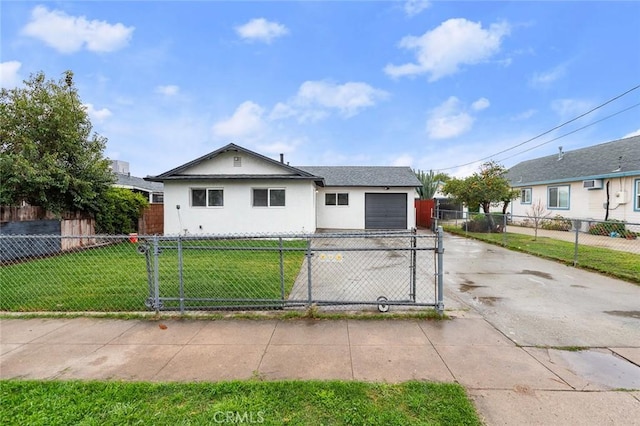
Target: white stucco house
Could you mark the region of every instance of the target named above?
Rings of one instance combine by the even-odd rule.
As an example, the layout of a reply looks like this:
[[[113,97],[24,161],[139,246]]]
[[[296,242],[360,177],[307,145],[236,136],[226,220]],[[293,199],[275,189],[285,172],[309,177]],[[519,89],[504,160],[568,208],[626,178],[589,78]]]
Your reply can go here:
[[[287,233],[311,233],[321,228],[362,230],[367,229],[410,229],[415,227],[415,215],[414,202],[420,182],[409,167],[360,166],[313,166],[291,167],[280,155],[280,162],[234,144],[229,144],[208,154],[156,176],[147,176],[145,180],[164,183],[164,231],[167,235],[186,234]]]
[[[513,188],[520,189],[520,197],[511,203],[511,214],[515,216],[525,216],[539,199],[546,211],[569,218],[603,220],[608,216],[608,219],[623,220],[630,223],[640,223],[640,135],[570,151],[563,152],[561,147],[558,154],[525,161],[520,163],[509,169],[507,176]]]

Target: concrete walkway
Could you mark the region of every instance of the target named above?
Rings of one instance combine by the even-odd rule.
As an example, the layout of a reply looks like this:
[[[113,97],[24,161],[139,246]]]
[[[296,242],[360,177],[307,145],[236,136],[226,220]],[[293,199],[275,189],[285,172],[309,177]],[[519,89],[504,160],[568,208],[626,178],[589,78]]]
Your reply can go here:
[[[574,352],[517,346],[479,315],[462,312],[452,312],[453,319],[441,321],[387,320],[174,320],[158,321],[81,318],[67,319],[0,319],[0,378],[60,380],[80,379],[150,381],[213,381],[257,378],[267,380],[292,379],[333,379],[396,382],[414,380],[457,382],[464,386],[487,424],[568,425],[639,425],[640,418],[640,348],[600,349],[589,356],[600,357],[601,373],[578,368],[580,357]]]

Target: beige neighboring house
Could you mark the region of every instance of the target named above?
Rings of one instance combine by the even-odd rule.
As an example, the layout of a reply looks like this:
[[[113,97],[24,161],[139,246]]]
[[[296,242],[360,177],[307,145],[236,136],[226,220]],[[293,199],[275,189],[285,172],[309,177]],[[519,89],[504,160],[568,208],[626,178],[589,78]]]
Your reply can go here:
[[[411,229],[416,226],[414,203],[420,182],[409,167],[364,166],[290,166],[281,154],[278,161],[234,144],[229,144],[199,158],[156,176],[148,176],[145,180],[164,183],[164,231],[166,235],[187,234],[299,233],[311,233],[320,228],[361,230],[366,229]]]
[[[524,216],[531,211],[533,204],[540,201],[545,209],[553,215],[579,219],[604,220],[608,213],[608,219],[622,220],[631,223],[640,224],[640,135],[565,152],[560,148],[558,154],[521,162],[508,170],[507,176],[513,188],[520,190],[520,196],[510,204],[512,216]]]

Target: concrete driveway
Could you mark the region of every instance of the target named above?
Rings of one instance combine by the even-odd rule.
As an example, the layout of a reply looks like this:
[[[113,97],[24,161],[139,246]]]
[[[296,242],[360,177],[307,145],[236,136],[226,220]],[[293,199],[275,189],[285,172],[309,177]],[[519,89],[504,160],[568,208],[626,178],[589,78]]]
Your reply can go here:
[[[623,411],[632,417],[619,417],[619,404],[630,393],[616,390],[637,390],[640,385],[640,286],[469,239],[448,235],[445,239],[445,307],[451,316],[461,318],[479,315],[541,365],[554,372],[572,387],[571,391],[558,392],[534,386],[506,388],[466,386],[470,396],[487,424],[640,424],[640,400],[636,391],[636,401]],[[475,360],[477,367],[495,362],[495,354],[486,356],[477,350],[467,355],[468,360]],[[505,363],[503,368],[509,368],[510,363]]]
[[[640,286],[521,253],[510,251],[497,246],[455,236],[447,235],[445,239],[445,309],[470,309],[477,312],[514,342],[522,346],[589,347],[617,347],[640,346]]]

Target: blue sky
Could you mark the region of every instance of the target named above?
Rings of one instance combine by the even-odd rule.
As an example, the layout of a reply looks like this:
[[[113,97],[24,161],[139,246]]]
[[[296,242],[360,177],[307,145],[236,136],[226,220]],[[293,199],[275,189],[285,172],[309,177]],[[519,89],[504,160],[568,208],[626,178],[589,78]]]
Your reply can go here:
[[[0,80],[3,87],[15,87],[38,70],[57,81],[66,69],[73,70],[79,94],[90,115],[95,131],[108,139],[106,156],[128,162],[135,176],[156,175],[232,142],[276,159],[283,153],[291,165],[403,165],[462,176],[477,170],[482,160],[490,158],[508,167],[520,161],[555,153],[561,144],[565,151],[640,134],[640,89],[632,91],[585,116],[532,141],[525,142],[640,85],[640,2],[628,1],[516,1],[409,1],[224,2],[220,1],[61,1],[55,2],[3,1],[1,5],[1,53]]]

